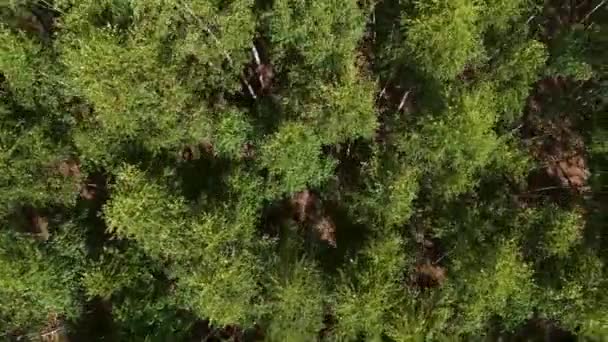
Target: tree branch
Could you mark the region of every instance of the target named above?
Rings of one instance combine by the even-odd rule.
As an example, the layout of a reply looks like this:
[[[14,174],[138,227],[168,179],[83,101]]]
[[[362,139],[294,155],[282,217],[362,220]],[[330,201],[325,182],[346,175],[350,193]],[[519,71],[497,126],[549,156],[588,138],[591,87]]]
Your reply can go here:
[[[256,46],[254,45],[256,44],[252,44],[252,52],[256,63],[259,67],[262,64],[260,56]]]
[[[42,338],[56,333],[64,330],[63,326],[56,329],[49,332],[47,332],[43,334],[40,335],[40,338]]]
[[[400,112],[403,108],[408,97],[411,92],[411,90],[408,90],[403,96],[399,105],[398,109]]]
[[[608,2],[608,0],[603,0],[586,15],[581,21],[582,22],[586,21],[592,15],[604,5]]]

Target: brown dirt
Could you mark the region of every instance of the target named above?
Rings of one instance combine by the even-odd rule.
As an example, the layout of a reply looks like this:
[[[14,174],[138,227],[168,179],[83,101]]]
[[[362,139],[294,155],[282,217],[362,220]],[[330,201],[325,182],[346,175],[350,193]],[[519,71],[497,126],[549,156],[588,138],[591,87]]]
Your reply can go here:
[[[315,237],[320,241],[322,241],[335,248],[337,246],[336,237],[336,227],[331,217],[325,211],[322,201],[316,194],[309,190],[305,190],[292,196],[289,202],[295,221],[311,229]]]
[[[546,0],[545,3],[542,19],[544,22],[542,35],[544,40],[549,41],[558,36],[574,24],[581,23],[593,7],[593,1],[589,0],[579,0],[575,1],[567,0]]]
[[[64,160],[59,163],[58,168],[59,172],[65,177],[74,177],[79,178],[81,175],[80,167],[77,161],[71,160]]]
[[[242,149],[241,156],[244,159],[248,159],[250,160],[255,159],[256,155],[256,149],[254,145],[252,143],[248,142],[246,142]]]
[[[104,183],[99,181],[98,177],[92,176],[85,178],[82,172],[78,161],[69,159],[71,160],[67,160],[61,161],[57,167],[60,174],[67,178],[73,178],[75,181],[75,186],[78,188],[81,198],[91,201],[96,199],[101,189],[104,185]]]
[[[306,190],[301,192],[297,193],[290,199],[290,203],[294,211],[296,220],[300,222],[305,222],[312,213],[317,213],[320,209],[320,200],[315,194],[308,190]]]
[[[323,327],[319,332],[318,337],[318,341],[322,341],[331,340],[330,338],[333,330],[337,322],[337,321],[336,317],[331,314],[327,314],[324,316],[323,323]]]
[[[401,111],[408,115],[416,111],[414,99],[415,92],[413,87],[409,87],[399,84],[395,84],[392,82],[387,82],[378,95],[378,104],[381,109],[390,111],[393,110]]]
[[[523,326],[516,331],[511,333],[506,333],[499,338],[506,342],[528,341],[559,342],[572,342],[578,340],[573,334],[562,329],[556,322],[549,320],[536,317],[531,319]]]
[[[252,328],[246,330],[239,326],[235,325],[231,325],[223,327],[214,327],[210,325],[209,321],[205,320],[201,320],[196,322],[192,328],[191,335],[187,340],[193,342],[209,342],[232,341],[234,342],[247,341],[251,342],[264,340],[264,334],[260,326],[256,325]]]
[[[444,256],[439,245],[438,241],[434,241],[425,237],[423,234],[418,233],[414,236],[419,248],[417,252],[417,261],[414,271],[410,276],[410,286],[416,287],[422,289],[428,289],[441,286],[445,281],[447,277],[447,270],[440,263]]]
[[[559,113],[549,116],[547,112],[555,109],[547,109],[546,98],[566,96],[567,88],[567,80],[559,78],[549,78],[539,82],[535,94],[528,99],[527,112],[524,122],[523,133],[525,142],[533,157],[540,163],[541,167],[530,179],[529,186],[531,192],[554,188],[562,188],[573,193],[577,194],[586,193],[589,189],[587,184],[590,174],[584,141],[575,124],[568,113]]]
[[[49,225],[48,218],[40,212],[34,208],[28,206],[23,208],[22,211],[23,216],[27,219],[27,224],[23,228],[26,232],[31,234],[41,241],[48,241],[50,235],[48,227]]]
[[[55,314],[50,314],[47,325],[40,333],[40,342],[69,342],[69,339],[67,335],[63,321],[59,316]]]
[[[86,184],[81,188],[80,197],[84,199],[89,201],[93,201],[97,199],[99,195],[99,188],[95,185],[97,184]]]
[[[258,96],[269,96],[273,91],[274,87],[275,71],[270,59],[268,43],[264,42],[264,40],[260,38],[255,41],[252,46],[252,59],[245,67],[244,74],[247,81],[253,89],[254,93]],[[257,57],[256,59],[255,53],[257,53]]]
[[[442,285],[446,279],[447,276],[445,268],[437,265],[434,265],[428,262],[427,262],[416,265],[415,272],[413,279],[414,286],[424,289],[432,288],[437,287]]]
[[[202,158],[200,157],[204,154],[212,156],[217,156],[216,152],[212,143],[207,141],[204,141],[197,144],[193,144],[185,146],[181,151],[179,155],[179,161],[188,162],[198,160]]]
[[[48,229],[48,220],[46,217],[37,215],[33,217],[32,218],[32,226],[35,232],[36,232],[36,236],[41,240],[46,241],[49,239],[50,235]]]
[[[181,152],[180,159],[181,161],[188,162],[194,160],[195,156],[193,149],[189,146],[186,146]]]

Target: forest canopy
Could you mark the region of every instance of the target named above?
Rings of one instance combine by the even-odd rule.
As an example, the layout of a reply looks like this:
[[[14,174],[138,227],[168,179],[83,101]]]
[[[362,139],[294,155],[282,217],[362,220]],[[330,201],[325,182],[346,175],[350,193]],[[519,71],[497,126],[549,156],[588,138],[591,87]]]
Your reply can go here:
[[[0,0],[0,340],[15,341],[496,341],[606,341],[608,335],[608,1],[599,0]]]

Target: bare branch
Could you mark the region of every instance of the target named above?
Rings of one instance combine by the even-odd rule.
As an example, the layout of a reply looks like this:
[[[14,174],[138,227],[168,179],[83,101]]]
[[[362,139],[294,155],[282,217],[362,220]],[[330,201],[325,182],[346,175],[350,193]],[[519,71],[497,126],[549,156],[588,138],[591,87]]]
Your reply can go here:
[[[245,79],[244,75],[241,75],[241,78],[244,83],[246,86],[249,92],[253,99],[257,99],[257,96],[253,88],[249,82]]]
[[[608,0],[603,0],[588,13],[581,21],[582,22],[583,22],[589,19],[590,16],[598,10],[604,5],[608,2]]]
[[[252,52],[256,63],[259,69],[257,70],[261,69],[262,63],[257,47],[256,48],[255,44],[252,44]],[[258,75],[258,81],[259,81],[262,88],[263,90],[265,87],[264,77],[261,72]]]
[[[405,105],[405,103],[410,94],[411,90],[408,90],[403,96],[399,105],[398,110],[401,111]]]
[[[58,328],[49,332],[47,332],[43,334],[40,335],[40,339],[41,338],[60,332],[64,330],[64,327],[62,326]]]
[[[256,44],[252,44],[252,52],[257,65],[259,66],[263,63],[261,63],[261,59],[258,51],[255,45]]]
[[[530,24],[530,23],[536,16],[537,15],[534,15],[530,16],[526,22],[526,25]]]
[[[380,99],[385,95],[387,88],[387,84],[381,91],[378,96],[378,99]]]
[[[542,192],[550,190],[568,189],[572,188],[568,186],[548,186],[550,187],[545,187],[537,189],[527,192],[527,194]]]
[[[57,12],[58,13],[64,15],[66,15],[66,13],[62,11],[46,0],[39,0],[42,4],[46,6],[47,8]]]
[[[451,250],[446,253],[445,253],[440,257],[433,262],[432,265],[435,265],[442,261],[442,260],[451,254],[455,250]]]
[[[521,124],[519,125],[513,129],[511,130],[510,134],[514,134],[523,127],[523,124]]]

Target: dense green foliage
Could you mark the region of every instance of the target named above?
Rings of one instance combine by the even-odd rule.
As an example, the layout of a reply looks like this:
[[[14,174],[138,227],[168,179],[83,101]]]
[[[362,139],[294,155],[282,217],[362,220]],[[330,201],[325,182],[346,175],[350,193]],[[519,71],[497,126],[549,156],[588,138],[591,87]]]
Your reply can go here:
[[[0,0],[0,340],[34,340],[60,336],[75,341],[389,341],[502,340],[578,338],[593,341],[608,340],[608,115],[608,4],[604,1],[453,0]]]

